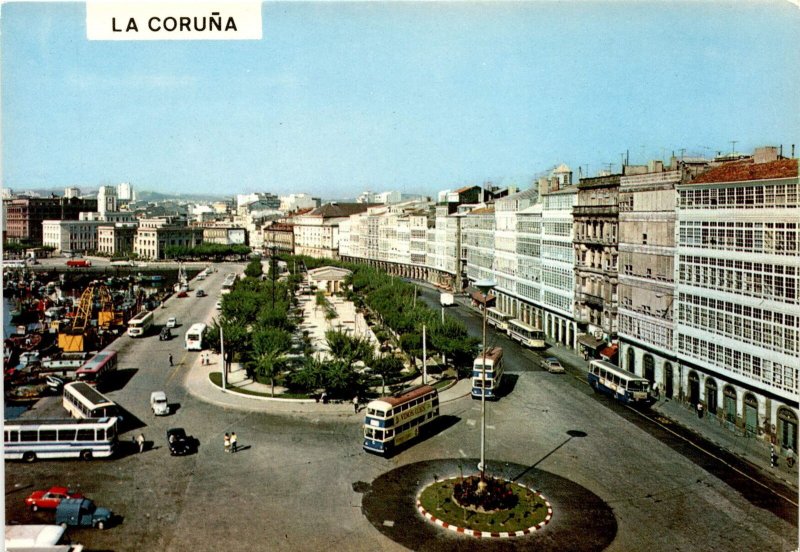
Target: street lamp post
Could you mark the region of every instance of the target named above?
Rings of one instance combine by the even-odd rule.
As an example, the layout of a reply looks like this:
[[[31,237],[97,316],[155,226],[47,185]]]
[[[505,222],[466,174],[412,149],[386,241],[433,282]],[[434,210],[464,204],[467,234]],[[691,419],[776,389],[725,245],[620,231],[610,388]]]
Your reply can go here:
[[[491,290],[496,286],[495,282],[491,280],[481,280],[475,282],[475,286],[480,290],[483,296],[483,313],[482,336],[483,358],[481,374],[481,433],[480,462],[478,467],[481,472],[481,482],[485,482],[485,469],[486,465],[485,454],[485,428],[486,424],[485,407],[485,380],[486,344],[486,330],[488,295]]]

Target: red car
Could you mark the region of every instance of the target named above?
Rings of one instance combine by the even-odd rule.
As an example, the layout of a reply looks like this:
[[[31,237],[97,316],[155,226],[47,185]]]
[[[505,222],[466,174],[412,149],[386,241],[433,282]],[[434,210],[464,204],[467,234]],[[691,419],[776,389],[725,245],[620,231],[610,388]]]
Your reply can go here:
[[[46,491],[41,490],[33,492],[25,501],[26,505],[30,507],[32,511],[36,511],[40,509],[51,509],[55,510],[62,499],[69,498],[84,498],[81,493],[70,490],[66,487],[55,486]]]

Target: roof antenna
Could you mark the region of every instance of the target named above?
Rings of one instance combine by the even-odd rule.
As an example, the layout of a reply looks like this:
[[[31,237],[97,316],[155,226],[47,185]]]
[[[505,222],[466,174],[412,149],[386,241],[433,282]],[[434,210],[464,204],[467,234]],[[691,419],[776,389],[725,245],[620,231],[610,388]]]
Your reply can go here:
[[[732,144],[732,148],[731,153],[734,154],[735,152],[735,144],[739,141],[733,140],[729,142]]]

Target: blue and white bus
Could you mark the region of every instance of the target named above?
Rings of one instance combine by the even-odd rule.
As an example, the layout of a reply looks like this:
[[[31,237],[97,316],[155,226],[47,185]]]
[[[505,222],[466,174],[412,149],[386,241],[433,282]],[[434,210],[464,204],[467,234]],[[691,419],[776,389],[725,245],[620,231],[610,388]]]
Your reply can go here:
[[[493,307],[487,308],[487,324],[494,326],[499,330],[503,332],[508,332],[508,323],[513,317],[512,315],[503,312]]]
[[[419,436],[421,428],[439,417],[439,398],[436,389],[428,385],[419,385],[399,392],[391,396],[379,398],[368,403],[365,417],[363,446],[366,451],[390,456],[398,446]]]
[[[479,398],[484,395],[486,399],[498,399],[498,391],[502,383],[502,379],[504,370],[503,363],[503,349],[499,347],[488,348],[484,353],[475,358],[473,366],[472,377],[472,389],[471,394],[473,398]]]
[[[517,319],[513,319],[508,321],[508,333],[510,337],[525,346],[536,349],[546,349],[545,332],[540,329],[525,323]]]
[[[618,400],[627,403],[643,403],[648,401],[650,397],[649,391],[650,385],[648,380],[604,360],[592,360],[589,365],[589,370],[587,378],[590,385],[593,389],[610,395]]]
[[[118,444],[117,417],[109,417],[98,419],[23,419],[7,420],[4,424],[4,456],[6,460],[22,460],[32,463],[38,459],[76,458],[87,460],[112,456]]]

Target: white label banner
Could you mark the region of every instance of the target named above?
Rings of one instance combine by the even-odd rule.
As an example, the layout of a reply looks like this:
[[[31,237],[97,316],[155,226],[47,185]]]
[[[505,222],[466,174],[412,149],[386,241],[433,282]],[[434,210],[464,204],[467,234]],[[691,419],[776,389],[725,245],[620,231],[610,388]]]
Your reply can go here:
[[[86,2],[86,30],[88,40],[119,40],[123,41],[140,40],[261,40],[262,34],[261,1],[229,2],[151,2],[147,1],[127,2],[91,1]]]

